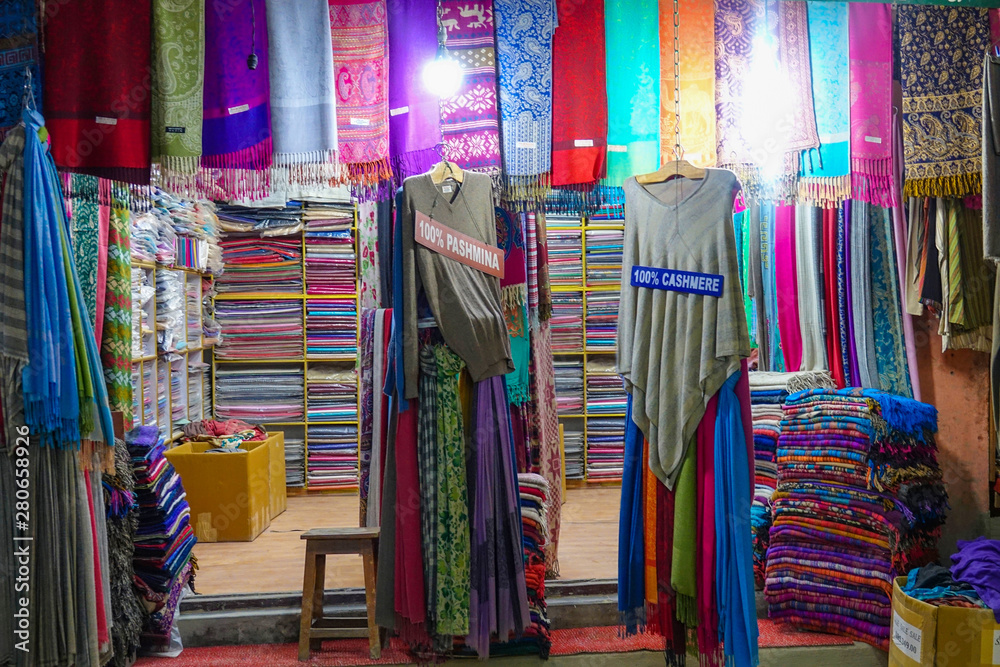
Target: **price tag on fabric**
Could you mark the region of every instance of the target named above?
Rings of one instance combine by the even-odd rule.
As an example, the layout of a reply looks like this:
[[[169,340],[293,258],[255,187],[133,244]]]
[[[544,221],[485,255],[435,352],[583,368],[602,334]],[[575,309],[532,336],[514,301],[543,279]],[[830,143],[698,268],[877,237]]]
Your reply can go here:
[[[717,274],[710,274],[640,266],[632,267],[630,284],[635,287],[640,287],[716,297],[721,297],[724,281],[724,276]]]
[[[416,242],[436,252],[487,274],[501,278],[504,274],[503,256],[500,248],[488,245],[467,235],[445,226],[418,210],[415,215],[415,238]]]
[[[902,653],[913,660],[918,663],[921,661],[922,645],[922,630],[902,618],[894,611],[892,615],[892,642]]]

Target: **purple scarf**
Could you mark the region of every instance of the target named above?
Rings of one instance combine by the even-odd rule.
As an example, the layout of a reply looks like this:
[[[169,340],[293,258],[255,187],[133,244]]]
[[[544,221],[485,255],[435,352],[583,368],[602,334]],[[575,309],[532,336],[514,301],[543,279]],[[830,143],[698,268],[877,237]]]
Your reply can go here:
[[[389,145],[391,166],[394,178],[399,186],[406,177],[428,171],[438,159],[436,148],[441,141],[439,100],[424,89],[422,78],[423,66],[435,58],[437,50],[437,32],[436,3],[419,0],[395,0],[388,3],[388,33],[390,66],[388,95],[389,107]]]
[[[210,175],[211,183],[206,185],[206,196],[221,198],[262,197],[268,194],[272,153],[266,12],[264,0],[234,3],[211,3],[206,7],[205,34],[206,38],[202,168],[213,171]],[[256,69],[250,69],[247,62],[252,52],[256,57]]]

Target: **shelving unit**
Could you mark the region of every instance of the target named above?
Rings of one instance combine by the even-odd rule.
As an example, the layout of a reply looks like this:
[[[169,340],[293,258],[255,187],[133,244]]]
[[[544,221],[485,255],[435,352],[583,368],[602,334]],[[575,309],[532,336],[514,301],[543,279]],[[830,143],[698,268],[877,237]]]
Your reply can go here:
[[[212,369],[213,386],[220,390],[220,373],[224,382],[228,371],[273,373],[277,378],[283,370],[290,377],[293,368],[302,380],[302,399],[286,402],[294,405],[291,417],[272,418],[265,416],[254,420],[271,430],[283,430],[286,447],[286,477],[288,494],[356,492],[360,467],[359,418],[360,378],[356,370],[360,321],[357,251],[357,210],[352,206],[350,228],[351,246],[355,255],[353,270],[353,291],[341,293],[311,293],[306,260],[310,229],[304,224],[301,232],[277,238],[283,239],[298,238],[301,255],[297,268],[301,276],[301,286],[294,292],[255,291],[220,293],[216,295],[217,317],[222,325],[223,343],[214,350]],[[294,355],[262,358],[226,348],[225,303],[269,304],[290,307],[293,303],[298,312],[286,317],[286,322],[298,319],[301,324],[301,341],[293,344],[297,351]],[[321,439],[318,431],[310,432],[313,427],[346,427],[354,430],[349,438],[356,448],[353,484],[339,485],[334,488],[319,488],[309,483],[309,470],[310,439],[317,443]],[[315,403],[321,399],[316,391],[311,398],[310,387],[329,382],[310,379],[310,370],[319,368],[352,373],[355,391],[353,410],[349,419],[309,419],[310,402]],[[318,309],[327,312],[336,308],[337,318],[349,317],[353,324],[353,337],[345,347],[336,351],[309,354],[308,350],[326,346],[326,340],[310,342],[311,312],[314,318],[330,315],[314,315]],[[219,397],[215,391],[212,396],[212,409],[223,419],[225,410],[219,411]],[[286,336],[282,343],[283,350],[291,347]],[[299,465],[302,469],[301,484],[296,476]],[[300,446],[302,463],[298,464],[292,459],[300,456]],[[239,238],[251,238],[247,233],[240,233]]]
[[[601,302],[601,314],[608,314],[608,298],[620,292],[621,264],[588,261],[588,235],[593,247],[596,231],[601,234],[624,235],[624,220],[598,220],[550,214],[546,216],[546,229],[549,242],[551,288],[553,295],[553,317],[557,316],[557,305],[562,295],[573,298],[578,295],[581,306],[580,331],[580,344],[578,349],[561,349],[553,352],[555,363],[576,361],[582,369],[582,405],[578,413],[559,412],[559,421],[563,425],[567,443],[572,441],[575,434],[583,434],[583,473],[581,478],[567,478],[567,486],[582,486],[588,484],[621,484],[621,474],[612,476],[595,474],[591,452],[597,445],[596,439],[601,437],[603,446],[608,446],[607,421],[594,422],[594,420],[620,420],[622,425],[621,447],[624,443],[624,409],[605,412],[593,409],[591,398],[595,375],[587,366],[593,367],[595,362],[614,363],[616,349],[613,336],[587,336],[588,313],[593,314],[594,301]],[[579,280],[569,278],[572,271],[554,271],[552,257],[559,254],[560,240],[570,246],[578,237],[580,246],[580,263]],[[562,330],[564,343],[576,337],[564,326]],[[594,423],[605,427],[601,429],[592,428]],[[596,344],[596,339],[603,339],[604,344]],[[555,326],[553,326],[553,338],[555,346]],[[575,300],[570,309],[575,310]],[[567,466],[571,461],[567,454]]]
[[[204,353],[213,347],[204,337],[203,318],[203,299],[210,294],[211,274],[186,267],[156,265],[148,262],[134,261],[132,265],[133,295],[134,302],[139,284],[155,289],[159,272],[172,272],[183,277],[183,326],[176,329],[182,334],[164,349],[160,334],[166,331],[165,325],[156,322],[162,305],[155,294],[143,304],[134,304],[132,321],[133,331],[133,424],[156,425],[168,445],[180,437],[183,423],[211,417],[211,394],[207,372],[210,367],[204,360]]]

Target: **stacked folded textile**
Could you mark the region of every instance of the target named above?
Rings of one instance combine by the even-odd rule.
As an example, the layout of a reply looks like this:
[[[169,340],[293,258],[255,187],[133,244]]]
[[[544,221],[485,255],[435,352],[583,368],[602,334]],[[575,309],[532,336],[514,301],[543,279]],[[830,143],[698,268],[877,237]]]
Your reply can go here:
[[[225,232],[250,232],[269,237],[293,235],[299,233],[303,229],[301,205],[290,202],[285,207],[265,208],[256,208],[233,205],[225,205],[219,206],[216,212],[221,229]]]
[[[295,237],[271,238],[251,234],[229,233],[221,243],[225,272],[217,279],[217,290],[221,293],[273,292],[302,293],[302,251],[301,240]]]
[[[601,230],[586,230],[586,247],[587,285],[615,285],[620,283],[623,250],[624,230]]]
[[[303,336],[302,303],[294,301],[218,301],[215,308],[215,318],[221,327],[223,341],[215,350],[216,357],[222,359],[261,359],[298,358],[302,356]]]
[[[619,308],[620,296],[619,292],[590,292],[587,296],[586,337],[586,346],[588,350],[594,350],[613,349],[616,345],[618,312]]]
[[[586,409],[588,414],[624,414],[626,410],[626,395],[621,377],[617,373],[615,367],[615,358],[611,355],[601,355],[597,357],[589,357],[587,361],[587,378]]]
[[[302,217],[307,232],[317,232],[350,230],[354,222],[354,216],[353,207],[349,204],[339,205],[335,204],[307,202]]]
[[[584,479],[585,467],[584,463],[585,457],[584,433],[581,431],[565,429],[563,438],[565,463],[565,473],[566,479],[580,480]]]
[[[308,399],[307,414],[309,421],[356,421],[358,404],[357,395],[357,376],[354,368],[340,369],[335,367],[319,365],[311,365],[307,373]]]
[[[307,292],[311,294],[353,294],[356,290],[356,257],[352,232],[348,229],[337,231],[307,231],[305,241],[305,265]]]
[[[170,379],[171,423],[187,419],[187,400],[185,394],[186,387],[184,381],[184,374],[185,358],[179,355],[173,354],[165,355],[165,361],[171,365]]]
[[[550,319],[550,325],[552,348],[553,352],[578,352],[583,350],[583,297],[581,292],[554,292],[552,296],[552,315]]]
[[[132,216],[130,222],[130,235],[129,239],[131,260],[135,262],[155,262],[157,258],[157,247],[161,222],[153,212],[146,212]]]
[[[545,226],[547,231],[570,228],[579,228],[582,223],[581,217],[571,215],[548,213],[545,218]]]
[[[185,272],[163,269],[158,269],[156,273],[156,317],[158,345],[161,352],[168,352],[183,349],[186,345],[185,330],[186,326],[185,311]]]
[[[306,300],[306,337],[307,355],[311,358],[321,358],[334,359],[338,358],[353,359],[357,358],[357,301],[352,299],[324,299]]]
[[[284,443],[285,445],[285,456],[286,486],[293,487],[303,487],[305,484],[305,442],[303,437],[290,437],[286,430]]]
[[[133,267],[131,271],[132,315],[132,358],[151,356],[155,353],[155,346],[153,337],[155,333],[155,327],[152,320],[153,302],[157,290],[150,282],[151,272],[143,268]]]
[[[557,358],[554,362],[554,370],[557,410],[560,415],[570,415],[581,414],[584,408],[583,391],[583,366],[581,361],[577,359]]]
[[[350,489],[358,487],[358,429],[356,425],[337,425],[335,426],[313,426],[308,428],[308,482],[310,489]]]
[[[933,434],[938,427],[935,407],[875,390],[850,388],[841,390],[815,389],[794,393],[786,399],[777,450],[778,487],[774,495],[774,524],[770,533],[765,590],[771,618],[822,631],[843,634],[887,649],[890,627],[892,582],[897,575],[937,559],[937,541],[948,505]]]
[[[949,606],[971,608],[989,608],[972,586],[955,580],[951,571],[934,563],[913,569],[908,573],[906,583],[901,589],[909,596],[935,606]]]
[[[188,420],[197,421],[203,419],[207,416],[204,412],[204,377],[208,372],[210,366],[201,359],[201,355],[191,355],[188,360],[187,374],[188,382]]]
[[[776,372],[753,372],[749,374],[754,446],[755,488],[751,509],[751,522],[755,583],[758,590],[764,587],[766,556],[772,519],[772,497],[777,485],[777,471],[776,454],[781,422],[784,417],[782,406],[789,393],[789,384],[797,390],[826,387],[835,388],[832,376],[826,371],[814,373],[810,372],[782,373]]]
[[[283,368],[272,365],[262,366],[227,365],[216,368],[215,378],[216,386],[216,416],[220,419],[240,419],[255,423],[301,421],[304,415],[304,385],[302,368]]]
[[[625,424],[624,418],[589,418],[587,422],[587,479],[598,481],[621,481],[624,468],[624,446]]]
[[[143,403],[141,413],[134,413],[142,415],[141,420],[141,425],[155,426],[156,422],[156,381],[155,368],[154,364],[143,364],[141,378]],[[133,392],[135,396],[139,392]]]
[[[156,391],[157,403],[157,423],[160,435],[165,438],[169,436],[170,420],[170,414],[168,408],[169,385],[168,376],[169,365],[161,361],[156,365],[157,381]]]
[[[549,276],[551,285],[556,286],[560,285],[579,286],[583,283],[582,268],[582,235],[579,230],[553,229],[549,224],[547,233],[548,241]]]

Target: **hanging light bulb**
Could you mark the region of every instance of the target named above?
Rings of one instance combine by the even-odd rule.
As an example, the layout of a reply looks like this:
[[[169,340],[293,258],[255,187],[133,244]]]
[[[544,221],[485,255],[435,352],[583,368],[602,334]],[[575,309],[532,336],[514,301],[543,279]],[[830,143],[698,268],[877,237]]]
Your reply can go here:
[[[753,41],[750,68],[744,84],[744,93],[742,103],[742,131],[746,144],[752,152],[754,162],[760,166],[764,178],[768,180],[780,176],[783,171],[788,132],[794,120],[794,92],[781,69],[775,44],[765,34],[755,36]]]
[[[432,60],[426,63],[422,71],[422,81],[426,89],[432,94],[440,98],[452,97],[458,90],[461,84],[463,75],[461,67],[458,61],[450,57],[445,46],[447,31],[440,19],[440,10],[439,8],[438,25],[438,45],[436,57]]]

